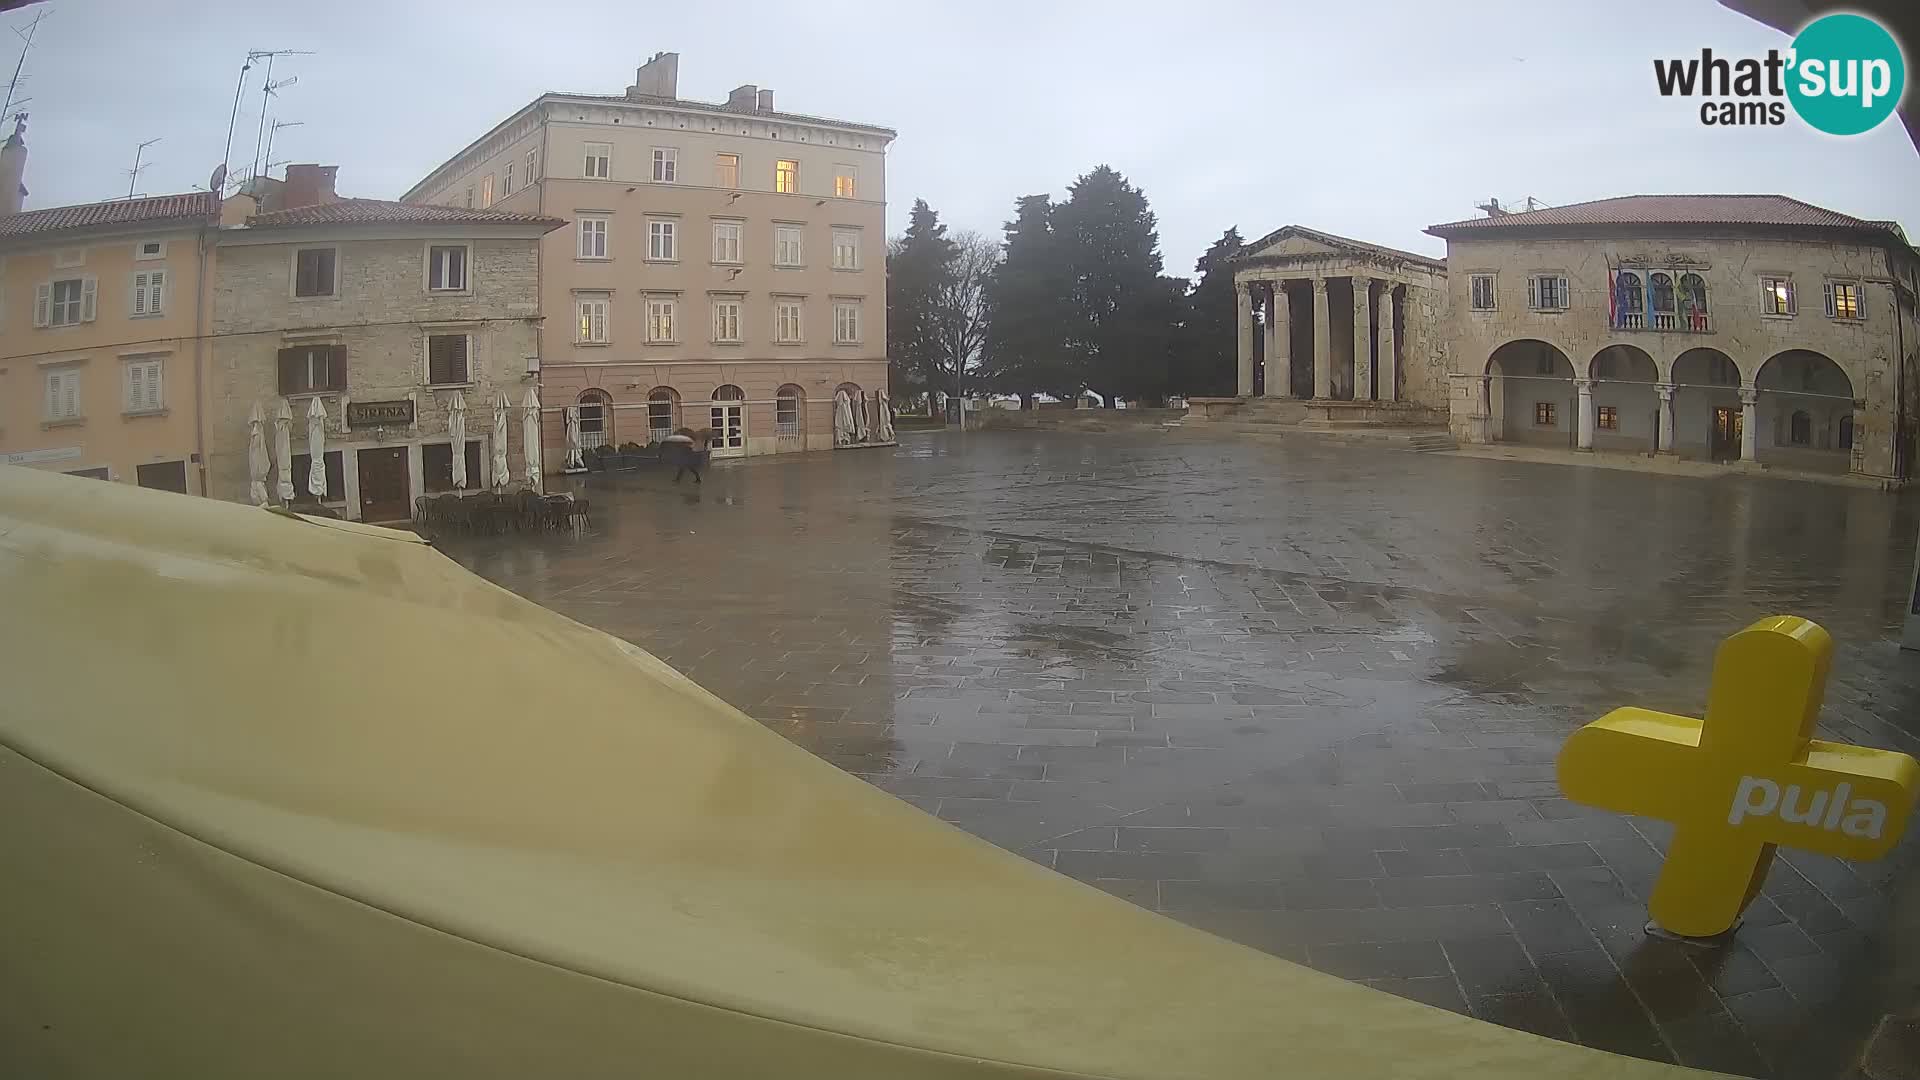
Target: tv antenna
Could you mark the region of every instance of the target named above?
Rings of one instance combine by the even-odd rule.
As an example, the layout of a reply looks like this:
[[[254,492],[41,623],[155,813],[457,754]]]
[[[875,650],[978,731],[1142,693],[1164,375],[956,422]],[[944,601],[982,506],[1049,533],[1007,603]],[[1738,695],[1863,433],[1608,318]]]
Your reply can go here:
[[[0,105],[0,116],[11,115],[16,106],[25,104],[32,99],[17,96],[22,80],[28,77],[24,73],[24,64],[32,45],[38,26],[48,13],[43,11],[39,13],[23,28],[15,28],[14,32],[23,40],[21,51],[6,91],[4,105]]]
[[[274,165],[284,162],[275,162],[272,158],[274,139],[280,129],[304,125],[305,122],[273,120],[267,135],[262,170],[262,174],[269,174]]]
[[[129,183],[128,199],[134,198],[137,179],[140,173],[152,163],[142,164],[142,159],[146,148],[158,142],[162,139],[157,137],[138,144],[133,167],[128,171]]]
[[[297,83],[297,76],[275,81],[272,77],[273,64],[278,55],[311,55],[310,52],[298,50],[282,50],[266,55],[267,62],[262,81],[262,103],[259,123],[256,134],[256,145],[253,163],[253,173],[259,175],[263,143],[271,101],[280,89]]]
[[[258,61],[267,60],[266,79],[271,83],[271,69],[274,58],[281,55],[311,55],[311,51],[299,50],[250,50],[246,55],[236,81],[236,88],[230,112],[229,126],[225,143],[221,173],[223,177],[222,187],[238,187],[242,180],[232,177],[231,162],[231,148],[240,101],[244,92],[249,72]],[[257,140],[255,159],[256,167],[260,146]],[[272,88],[265,88],[268,94]]]

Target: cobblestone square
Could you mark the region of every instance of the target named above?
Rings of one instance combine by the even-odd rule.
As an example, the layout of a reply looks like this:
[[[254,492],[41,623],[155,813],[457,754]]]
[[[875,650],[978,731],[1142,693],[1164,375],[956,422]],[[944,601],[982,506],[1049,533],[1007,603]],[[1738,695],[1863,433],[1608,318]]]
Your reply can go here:
[[[1625,703],[1699,715],[1717,642],[1762,614],[1803,614],[1830,629],[1837,644],[1821,735],[1920,754],[1920,661],[1895,646],[1920,503],[1861,490],[1749,477],[1710,480],[1418,453],[1304,437],[1251,441],[1183,432],[911,434],[899,448],[754,459],[675,487],[664,472],[596,476],[580,488],[593,507],[584,535],[445,540],[450,555],[511,590],[646,648],[797,744],[963,829],[1132,902],[1299,963],[1486,1020],[1639,1056],[1757,1076],[1853,1076],[1881,1019],[1920,1004],[1920,902],[1912,837],[1888,860],[1863,866],[1785,851],[1731,943],[1708,949],[1646,936],[1644,903],[1667,837],[1662,824],[1586,810],[1559,797],[1552,758],[1569,731]]]

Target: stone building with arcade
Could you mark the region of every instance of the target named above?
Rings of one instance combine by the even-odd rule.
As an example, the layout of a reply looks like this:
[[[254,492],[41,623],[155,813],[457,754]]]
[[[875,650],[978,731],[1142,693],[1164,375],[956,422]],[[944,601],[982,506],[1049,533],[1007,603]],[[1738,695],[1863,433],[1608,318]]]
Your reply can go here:
[[[1904,482],[1913,468],[1920,259],[1896,223],[1861,219],[1778,195],[1629,196],[1445,223],[1426,230],[1447,243],[1447,259],[1433,260],[1289,227],[1258,243],[1235,272],[1240,304],[1240,389],[1243,397],[1296,399],[1312,420],[1419,424],[1426,415],[1445,422],[1454,440],[1664,455]],[[1296,329],[1303,297],[1314,305],[1311,337]],[[1365,303],[1341,278],[1373,281]],[[1367,350],[1353,349],[1362,325],[1373,327]],[[1302,356],[1312,356],[1312,382],[1300,374]],[[1338,326],[1345,311],[1353,311],[1353,331]]]

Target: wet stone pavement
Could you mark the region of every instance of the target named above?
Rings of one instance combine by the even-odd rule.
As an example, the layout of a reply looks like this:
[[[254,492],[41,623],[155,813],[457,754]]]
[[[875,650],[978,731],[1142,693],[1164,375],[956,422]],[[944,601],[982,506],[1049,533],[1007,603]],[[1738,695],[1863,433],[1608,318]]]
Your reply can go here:
[[[699,488],[650,472],[591,479],[592,524],[583,536],[450,540],[448,553],[503,586],[650,650],[787,738],[962,829],[1145,907],[1299,963],[1454,1011],[1631,1055],[1763,1077],[1893,1076],[1913,1060],[1884,1037],[1860,1065],[1875,1030],[1899,1031],[1920,1000],[1920,843],[1870,865],[1784,852],[1732,942],[1710,949],[1647,937],[1644,903],[1669,833],[1661,823],[1586,810],[1559,797],[1551,759],[1569,731],[1620,704],[1699,714],[1715,645],[1762,614],[1802,614],[1827,626],[1839,646],[1820,727],[1824,737],[1920,753],[1920,662],[1894,645],[1920,503],[1854,489],[1737,477],[1708,480],[1421,454],[1310,438],[1255,442],[1156,432],[905,435],[901,448],[754,460],[715,467]]]

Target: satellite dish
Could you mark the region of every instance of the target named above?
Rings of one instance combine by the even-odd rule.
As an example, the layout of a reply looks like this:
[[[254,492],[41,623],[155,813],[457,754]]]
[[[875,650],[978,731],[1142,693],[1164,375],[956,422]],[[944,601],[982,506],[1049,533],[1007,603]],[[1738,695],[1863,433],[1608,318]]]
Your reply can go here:
[[[227,173],[227,165],[224,163],[213,170],[208,183],[208,190],[218,195],[222,192]]]

